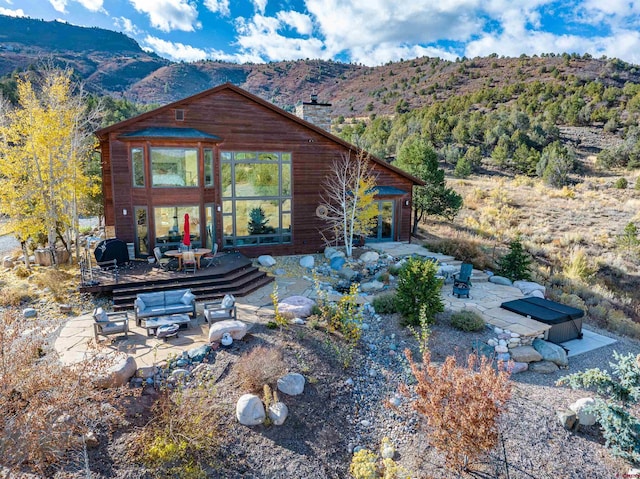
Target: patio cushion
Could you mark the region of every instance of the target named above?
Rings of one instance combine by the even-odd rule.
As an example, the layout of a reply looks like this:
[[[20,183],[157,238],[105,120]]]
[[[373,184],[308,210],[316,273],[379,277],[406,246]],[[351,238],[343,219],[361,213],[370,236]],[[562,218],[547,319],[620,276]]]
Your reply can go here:
[[[138,298],[135,300],[135,304],[140,310],[144,310],[146,308],[146,304],[144,302],[142,298]]]
[[[223,297],[223,298],[221,302],[221,306],[224,308],[231,308],[235,303],[235,298],[232,294],[228,294]]]
[[[107,312],[101,307],[99,307],[94,310],[94,315],[93,315],[96,322],[107,322],[109,318],[108,317]]]
[[[188,291],[182,296],[181,301],[183,304],[188,305],[192,304],[195,299],[196,299],[195,295]]]
[[[164,310],[165,314],[170,314],[184,312],[185,310],[185,305],[181,303],[170,305],[165,306],[163,310]]]
[[[190,291],[183,289],[179,290],[167,291],[163,294],[165,295],[164,300],[164,305],[173,305],[181,303],[183,295]]]
[[[147,308],[159,306],[164,306],[165,302],[165,292],[159,292],[157,293],[146,293],[139,295],[143,297],[143,301]]]
[[[166,310],[168,309],[163,306],[157,306],[155,307],[149,307],[144,310],[145,314],[156,315],[164,315]]]

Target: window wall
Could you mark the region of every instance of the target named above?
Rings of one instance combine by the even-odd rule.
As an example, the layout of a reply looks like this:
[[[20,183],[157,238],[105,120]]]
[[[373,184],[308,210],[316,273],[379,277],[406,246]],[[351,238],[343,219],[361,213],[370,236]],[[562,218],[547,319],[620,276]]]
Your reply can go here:
[[[201,247],[200,226],[200,209],[198,205],[187,205],[185,206],[178,206],[156,207],[153,209],[155,228],[156,245],[164,249],[174,249],[182,242],[184,233],[184,215],[189,213],[189,226],[191,243],[193,247]]]
[[[195,187],[199,186],[198,173],[198,148],[163,148],[153,147],[150,149],[152,184],[155,187]]]
[[[225,246],[240,246],[291,242],[291,154],[283,152],[221,152],[221,185],[223,205],[223,233]]]

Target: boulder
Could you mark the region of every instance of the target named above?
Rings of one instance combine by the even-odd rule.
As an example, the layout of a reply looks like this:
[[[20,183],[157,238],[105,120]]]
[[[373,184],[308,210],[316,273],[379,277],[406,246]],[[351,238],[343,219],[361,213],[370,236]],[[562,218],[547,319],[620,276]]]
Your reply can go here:
[[[472,343],[472,347],[474,351],[478,354],[489,358],[493,358],[494,354],[494,346],[498,344],[490,345],[478,340],[474,340]]]
[[[550,361],[543,360],[538,362],[531,363],[529,366],[529,370],[533,372],[544,374],[551,374],[559,370],[558,366],[554,363]]]
[[[530,346],[519,346],[511,349],[510,351],[512,359],[517,362],[523,362],[527,363],[539,361],[543,359],[541,354],[532,347]]]
[[[586,397],[579,399],[569,406],[569,409],[575,412],[579,421],[580,425],[589,426],[596,424],[596,416],[586,410],[592,406],[596,403],[594,398],[590,397]]]
[[[306,268],[311,269],[314,267],[315,261],[314,257],[310,255],[306,255],[308,256],[303,256],[299,261],[300,266]]]
[[[24,310],[23,308],[22,314],[24,318],[35,318],[37,315],[37,311],[33,308],[25,308]]]
[[[312,313],[312,310],[316,303],[312,299],[302,296],[292,296],[282,300],[278,304],[279,313],[285,313],[290,314],[296,317],[303,318],[309,317]]]
[[[495,352],[499,354],[508,353],[509,351],[508,346],[499,344],[495,346]]]
[[[338,271],[338,275],[342,278],[350,281],[352,279],[358,274],[357,272],[350,268],[343,268]]]
[[[344,257],[340,256],[335,256],[330,259],[330,266],[333,270],[338,271],[340,271],[344,265],[346,261]]]
[[[359,259],[364,263],[374,263],[378,261],[379,259],[379,255],[377,252],[373,251],[367,251],[361,255]]]
[[[207,355],[211,349],[211,346],[207,344],[187,350],[187,356],[194,362],[202,362]]]
[[[336,248],[335,247],[327,246],[324,251],[324,256],[326,259],[330,259],[334,257],[335,256],[339,256],[341,252]]]
[[[488,281],[495,284],[501,285],[510,286],[513,284],[511,280],[505,277],[501,276],[494,275],[489,277]]]
[[[304,376],[298,373],[289,373],[282,377],[277,380],[277,387],[279,391],[288,395],[293,396],[302,394],[305,384],[305,380]]]
[[[560,423],[565,429],[576,431],[578,424],[577,416],[575,412],[569,409],[564,409],[566,410],[561,410],[556,412],[558,419]]]
[[[532,290],[531,292],[526,295],[527,296],[531,297],[535,297],[544,299],[545,297],[545,293],[539,290]]]
[[[273,424],[278,426],[284,423],[288,415],[288,408],[285,403],[279,402],[270,405],[268,409],[268,415],[271,420]]]
[[[14,266],[14,262],[11,256],[5,256],[3,259],[3,267],[6,268],[11,268]]]
[[[531,345],[541,354],[543,360],[552,362],[561,367],[565,367],[568,366],[568,359],[566,351],[561,346],[539,339],[535,339]]]
[[[152,378],[154,377],[158,369],[154,366],[147,366],[149,367],[144,367],[137,369],[135,376],[139,378],[145,379]]]
[[[262,255],[257,258],[258,262],[261,266],[268,267],[274,266],[276,263],[276,261],[272,256],[268,255]]]
[[[264,406],[261,400],[258,396],[251,394],[244,394],[239,399],[236,405],[236,418],[242,425],[251,426],[262,424],[266,418]]]
[[[512,362],[514,361],[507,363],[506,366],[507,371],[511,373],[511,374],[515,374],[523,372],[528,370],[528,368],[529,364],[525,362]]]
[[[360,286],[360,290],[365,293],[379,291],[383,289],[385,284],[379,281],[375,280],[374,281],[363,283]]]
[[[545,287],[535,282],[518,280],[520,281],[514,281],[513,286],[521,290],[522,293],[526,296],[531,295],[531,292],[537,290],[543,292],[543,297],[546,290]]]
[[[135,375],[137,371],[137,365],[133,356],[127,356],[122,358],[109,367],[105,373],[96,377],[94,380],[96,387],[105,389],[110,388],[115,388],[120,387],[128,383],[129,379]]]
[[[209,331],[209,342],[220,341],[224,333],[229,333],[234,340],[239,340],[244,337],[247,331],[247,325],[241,321],[235,320],[224,320],[211,324]]]

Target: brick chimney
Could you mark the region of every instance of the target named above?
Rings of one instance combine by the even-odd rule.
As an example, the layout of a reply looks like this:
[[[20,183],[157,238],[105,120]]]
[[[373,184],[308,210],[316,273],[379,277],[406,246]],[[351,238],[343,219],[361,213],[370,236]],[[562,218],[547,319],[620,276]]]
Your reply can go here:
[[[317,94],[312,93],[309,102],[304,102],[296,107],[295,115],[315,125],[328,131],[331,130],[331,103],[319,103]]]

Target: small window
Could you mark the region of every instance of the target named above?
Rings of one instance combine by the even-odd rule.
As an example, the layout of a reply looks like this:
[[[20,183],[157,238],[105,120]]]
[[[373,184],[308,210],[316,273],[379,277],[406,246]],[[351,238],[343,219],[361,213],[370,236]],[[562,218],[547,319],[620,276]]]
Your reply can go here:
[[[131,148],[131,155],[133,179],[133,187],[145,187],[144,164],[144,154],[142,148]]]
[[[208,187],[214,186],[213,169],[213,149],[204,149],[204,166],[205,182],[205,186]]]
[[[184,119],[185,113],[183,109],[176,109],[175,112],[175,120],[178,121],[184,121]]]

